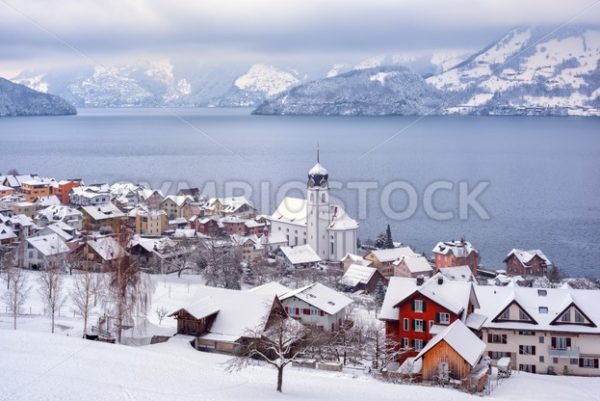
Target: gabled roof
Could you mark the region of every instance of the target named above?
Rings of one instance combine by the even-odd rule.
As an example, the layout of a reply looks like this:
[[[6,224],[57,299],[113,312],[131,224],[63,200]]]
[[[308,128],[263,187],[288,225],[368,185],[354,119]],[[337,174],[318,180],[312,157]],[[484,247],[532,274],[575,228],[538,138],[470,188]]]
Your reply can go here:
[[[171,200],[174,203],[179,207],[180,207],[184,205],[189,202],[193,202],[193,198],[191,196],[187,195],[167,195],[161,202],[161,204],[167,201],[167,200]]]
[[[530,267],[530,263],[536,256],[542,259],[547,265],[551,265],[550,261],[541,250],[537,249],[527,251],[515,248],[510,251],[503,261],[506,262],[510,257],[514,255],[524,267]]]
[[[118,243],[113,237],[101,237],[99,238],[95,238],[87,241],[87,243],[103,260],[108,261],[113,260],[125,255],[125,251]]]
[[[446,342],[454,350],[472,367],[476,365],[485,351],[486,345],[468,328],[458,319],[444,330],[430,340],[417,356],[415,359],[420,359],[429,351],[442,341]]]
[[[382,249],[374,250],[369,253],[374,256],[381,262],[392,262],[403,257],[412,257],[419,256],[409,247],[396,247],[398,248]]]
[[[277,295],[275,296],[281,297],[292,290],[292,289],[274,281],[258,286],[253,288],[248,291],[260,294]]]
[[[114,218],[120,218],[126,216],[121,210],[111,203],[108,203],[100,205],[95,205],[83,206],[82,208],[90,217],[96,221],[99,221]]]
[[[377,271],[376,268],[366,266],[358,264],[353,264],[348,267],[346,272],[340,280],[340,284],[350,287],[354,287],[360,284],[366,285]]]
[[[215,304],[210,296],[201,299],[187,306],[180,309],[180,310],[184,310],[194,317],[199,320],[215,314],[219,312],[219,307]],[[175,315],[179,311],[177,311],[170,314],[169,316]]]
[[[340,260],[344,261],[349,258],[352,262],[352,264],[359,264],[365,266],[370,266],[372,263],[372,261],[365,259],[362,256],[354,254],[348,253]]]
[[[450,280],[469,281],[473,281],[473,277],[472,272],[469,266],[463,265],[465,266],[445,267],[439,268],[439,272],[445,277]]]
[[[1,222],[0,227],[0,240],[5,240],[18,238],[17,237],[12,228]]]
[[[472,283],[463,281],[454,281],[446,279],[439,273],[438,273],[426,280],[421,285],[417,285],[417,279],[406,277],[391,277],[381,310],[379,318],[383,320],[399,320],[399,314],[398,306],[403,302],[414,294],[418,293],[427,298],[451,312],[464,318],[466,318],[462,312],[467,309],[471,299],[476,306],[478,306],[478,301],[474,291]]]
[[[299,225],[304,226],[306,225],[307,213],[306,200],[301,198],[285,197],[281,202],[276,210],[269,218],[271,221],[282,221]]]
[[[308,244],[306,245],[300,245],[292,247],[286,246],[282,246],[279,248],[289,262],[294,265],[300,264],[315,263],[321,262],[321,259]]]
[[[60,236],[54,233],[50,234],[34,237],[27,238],[28,243],[35,248],[45,256],[51,256],[70,252],[69,248]]]
[[[335,314],[353,302],[351,299],[340,293],[320,283],[314,283],[298,289],[291,291],[280,297],[281,301],[294,297],[303,301],[318,309],[322,310],[326,313],[331,315]]]
[[[567,288],[544,288],[518,287],[476,286],[475,288],[481,307],[475,311],[487,317],[484,327],[493,328],[500,328],[516,330],[536,330],[557,331],[579,333],[600,333],[600,329],[596,326],[600,319],[600,308],[597,307],[599,294],[597,290],[578,290]],[[505,308],[515,300],[518,302],[519,306],[531,316],[537,324],[529,322],[493,320]],[[566,324],[552,324],[572,303],[589,319],[593,325],[572,323]]]
[[[433,269],[430,264],[428,260],[424,256],[420,255],[414,256],[403,256],[393,264],[397,266],[401,263],[405,264],[411,273],[427,273],[433,271]]]

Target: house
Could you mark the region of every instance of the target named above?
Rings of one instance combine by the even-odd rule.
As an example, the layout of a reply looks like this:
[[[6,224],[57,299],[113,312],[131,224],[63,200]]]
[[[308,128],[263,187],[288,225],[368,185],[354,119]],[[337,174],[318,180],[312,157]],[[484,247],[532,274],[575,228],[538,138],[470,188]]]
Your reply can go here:
[[[256,209],[251,202],[247,200],[244,196],[235,196],[233,197],[210,198],[205,204],[201,205],[208,215],[212,215],[229,216],[234,215],[246,219],[250,219],[256,217]]]
[[[40,230],[38,234],[41,235],[50,234],[54,233],[60,236],[64,241],[68,242],[73,240],[78,235],[77,230],[63,222],[58,222],[46,226]]]
[[[433,274],[433,269],[430,264],[428,260],[424,256],[420,255],[414,256],[403,256],[399,259],[393,262],[394,270],[394,276],[405,277],[411,277],[415,278],[421,276],[429,277]]]
[[[85,230],[97,230],[110,228],[114,234],[119,231],[121,226],[127,222],[127,215],[124,213],[112,203],[105,203],[107,204],[84,206],[81,209],[83,216],[83,226]]]
[[[191,202],[193,202],[193,198],[190,196],[179,196],[169,195],[164,198],[160,204],[160,208],[166,212],[169,219],[170,220],[182,217],[187,218],[191,217],[186,209]]]
[[[64,267],[66,263],[62,259],[70,252],[70,248],[65,243],[63,239],[58,234],[49,234],[40,236],[27,238],[24,259],[24,266],[30,269],[45,269],[53,262],[58,263],[58,266]]]
[[[132,240],[129,249],[130,255],[146,269],[160,272],[164,274],[168,273],[171,269],[170,262],[179,257],[187,254],[189,255],[193,250],[192,246],[181,245],[175,240],[166,237],[154,238],[135,236]]]
[[[235,235],[231,235],[231,240],[234,245],[237,249],[240,256],[241,261],[248,264],[252,264],[265,257],[265,253],[259,238],[255,235],[244,236],[233,234]]]
[[[260,241],[261,245],[267,254],[274,253],[279,249],[284,246],[288,246],[287,238],[283,234],[271,233],[267,231],[260,237]]]
[[[3,176],[3,180],[0,184],[10,187],[16,190],[20,188],[23,182],[28,180],[32,180],[39,176],[36,174],[16,175],[12,175],[8,174],[10,175]]]
[[[266,220],[264,219],[260,220],[256,219],[249,219],[244,222],[246,235],[250,235],[252,234],[256,235],[260,235],[264,233],[268,228],[268,224]]]
[[[59,198],[62,204],[70,204],[70,193],[72,189],[78,187],[82,185],[82,179],[69,179],[67,180],[62,180],[53,184],[51,189],[51,193]]]
[[[47,225],[62,222],[77,230],[82,230],[83,226],[83,213],[77,209],[64,205],[53,205],[37,211],[36,220],[40,225]]]
[[[12,228],[4,223],[0,222],[0,245],[9,245],[14,242],[18,238],[16,234]]]
[[[322,261],[321,259],[309,245],[301,245],[292,247],[286,246],[282,246],[279,248],[283,257],[283,261],[288,268],[300,268],[315,267],[318,263]]]
[[[458,319],[430,340],[425,347],[420,351],[414,361],[421,360],[421,376],[423,381],[433,381],[439,383],[455,382],[460,383],[460,387],[468,391],[481,392],[486,385],[489,368],[488,363],[482,359],[486,346],[472,331]]]
[[[365,266],[361,264],[351,264],[338,283],[347,291],[351,292],[362,291],[366,293],[372,293],[380,282],[384,285],[387,285],[387,280],[376,268]]]
[[[86,242],[80,251],[83,255],[83,258],[91,269],[105,271],[110,269],[111,264],[127,254],[125,250],[113,236],[96,236]]]
[[[165,231],[168,229],[169,222],[167,217],[167,213],[163,210],[150,210],[143,207],[138,207],[132,210],[135,216],[135,232],[140,235],[147,236],[158,237]]]
[[[406,358],[416,356],[433,337],[447,326],[458,320],[468,325],[468,318],[479,305],[472,282],[447,280],[440,272],[429,278],[391,277],[388,286],[380,314],[379,319],[385,322],[385,334],[387,339],[396,344],[403,352],[399,358],[402,363]]]
[[[228,216],[221,219],[221,222],[223,226],[223,230],[226,235],[234,235],[232,234],[244,235],[246,232],[245,220],[239,217],[235,216]]]
[[[307,190],[305,198],[285,197],[269,218],[272,232],[285,235],[289,244],[294,246],[307,245],[323,260],[340,261],[347,253],[357,253],[357,242],[358,222],[349,216],[341,205],[336,204],[330,201],[328,171],[319,162],[317,156],[317,162],[308,172]]]
[[[141,200],[146,207],[150,210],[155,210],[160,209],[160,203],[164,200],[164,196],[160,190],[145,188],[141,190],[140,196]]]
[[[24,215],[30,218],[34,218],[36,214],[37,209],[37,205],[35,203],[22,200],[22,197],[6,197],[0,200],[0,206],[10,210],[11,214],[16,215]]]
[[[343,270],[344,270],[345,273],[349,267],[354,264],[359,264],[365,266],[370,266],[372,265],[372,261],[364,259],[362,256],[357,255],[349,253],[348,252],[341,260]]]
[[[101,205],[111,202],[111,197],[109,185],[103,184],[94,185],[73,187],[72,187],[69,193],[69,197],[71,205],[80,206]]]
[[[519,275],[526,276],[544,276],[548,267],[552,265],[550,261],[541,250],[537,249],[527,251],[519,249],[512,249],[508,254],[503,261],[506,265],[506,271],[508,275],[513,276]]]
[[[195,230],[203,234],[211,237],[215,237],[219,236],[221,232],[224,227],[219,218],[215,216],[204,217],[194,216],[190,219],[190,223],[195,227]]]
[[[589,376],[600,376],[600,327],[600,313],[597,290],[579,290],[568,288],[549,288],[477,286],[476,293],[481,306],[475,311],[486,318],[482,324],[480,330],[488,355],[494,362],[503,357],[511,358],[511,365],[519,370],[534,373],[544,373]]]
[[[10,187],[3,185],[0,182],[0,198],[6,196],[13,195],[15,191],[12,187]]]
[[[248,291],[260,294],[265,294],[274,295],[278,297],[282,297],[287,293],[293,291],[292,289],[274,281],[273,281],[258,286],[248,290]]]
[[[414,257],[419,256],[409,247],[398,247],[396,248],[371,250],[364,258],[372,263],[372,266],[376,268],[387,278],[388,278],[394,275],[394,267],[393,263],[403,257]]]
[[[55,181],[52,179],[37,177],[37,176],[33,178],[28,180],[22,181],[18,192],[22,194],[27,202],[32,202],[42,197],[48,197],[51,193],[51,186]]]
[[[479,252],[473,247],[471,243],[463,239],[457,241],[439,242],[433,249],[436,270],[445,267],[454,267],[468,265],[471,269],[473,275],[477,276],[478,272],[479,258]]]
[[[346,319],[346,309],[353,301],[341,293],[319,283],[315,283],[286,293],[279,298],[284,306],[288,315],[306,325],[311,325],[326,331],[337,331]]]
[[[275,315],[286,315],[280,301],[273,294],[263,294],[219,288],[200,286],[190,298],[180,307],[169,315],[177,319],[177,334],[195,336],[194,345],[198,350],[228,353],[234,353],[244,346],[246,340],[260,336],[269,326]]]

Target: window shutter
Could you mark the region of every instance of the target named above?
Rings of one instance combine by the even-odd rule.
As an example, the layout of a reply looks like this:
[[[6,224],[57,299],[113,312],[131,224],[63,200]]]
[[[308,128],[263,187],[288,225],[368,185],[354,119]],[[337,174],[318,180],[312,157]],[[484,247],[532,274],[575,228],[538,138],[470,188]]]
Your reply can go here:
[[[532,346],[532,355],[536,355],[536,347],[534,346]]]
[[[416,330],[416,322],[414,318],[412,321],[412,327],[413,331]]]
[[[487,335],[487,341],[488,343],[492,343],[492,335],[493,334],[489,333]],[[436,320],[437,318],[437,313],[436,315]]]
[[[438,312],[437,311],[435,316],[436,316],[435,320],[437,324],[438,323],[440,322],[440,313]],[[489,333],[488,336],[491,336]]]
[[[551,345],[552,349],[556,349],[556,337],[551,337]]]
[[[426,303],[424,300],[422,303],[422,311],[425,312],[426,310]]]
[[[594,368],[599,368],[599,361],[596,357],[594,360]]]
[[[583,358],[579,358],[579,367],[583,367]]]
[[[414,312],[416,310],[415,305],[415,301],[413,298],[412,303],[412,311]]]
[[[508,335],[504,334],[502,336],[502,344],[507,344],[507,336]]]
[[[566,345],[567,347],[571,347],[571,338],[566,338]]]

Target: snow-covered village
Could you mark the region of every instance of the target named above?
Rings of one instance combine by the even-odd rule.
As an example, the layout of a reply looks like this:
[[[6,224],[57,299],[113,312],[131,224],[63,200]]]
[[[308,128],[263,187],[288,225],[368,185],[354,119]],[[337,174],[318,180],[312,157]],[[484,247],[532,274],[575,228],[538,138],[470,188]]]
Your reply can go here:
[[[370,0],[222,0],[215,2],[188,0],[0,0],[0,401],[261,401],[472,401],[600,401],[600,23],[600,0],[545,1],[541,0]]]
[[[329,171],[319,162],[307,171],[306,198],[285,198],[271,215],[260,215],[245,197],[204,198],[198,188],[187,188],[166,196],[156,189],[132,183],[86,184],[80,179],[61,180],[29,174],[1,175],[0,219],[2,306],[0,318],[4,399],[29,399],[41,380],[56,383],[48,398],[67,399],[90,390],[104,400],[126,395],[149,399],[194,398],[193,393],[208,391],[212,399],[236,399],[250,396],[268,399],[274,390],[309,399],[330,399],[326,388],[348,399],[389,398],[405,393],[429,399],[468,399],[471,394],[506,399],[540,396],[541,387],[568,386],[564,399],[572,399],[582,386],[595,393],[599,374],[600,314],[595,306],[600,293],[598,280],[564,278],[542,250],[509,249],[498,271],[481,270],[475,241],[442,238],[429,249],[420,251],[393,238],[389,225],[376,240],[363,244],[357,236],[358,223],[339,206],[330,202]]]

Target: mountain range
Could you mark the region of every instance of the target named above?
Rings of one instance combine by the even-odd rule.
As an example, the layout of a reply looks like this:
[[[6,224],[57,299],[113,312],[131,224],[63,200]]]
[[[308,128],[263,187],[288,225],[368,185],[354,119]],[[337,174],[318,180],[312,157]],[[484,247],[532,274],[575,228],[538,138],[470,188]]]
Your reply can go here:
[[[480,114],[600,115],[600,28],[573,25],[554,32],[544,27],[516,29],[479,51],[423,52],[410,55],[379,55],[355,62],[342,62],[331,65],[273,65],[268,63],[186,66],[170,60],[144,61],[129,65],[88,67],[78,70],[24,71],[12,80],[37,90],[57,94],[78,107],[150,107],[163,106],[254,107],[259,114],[330,114],[353,115],[410,114]]]

